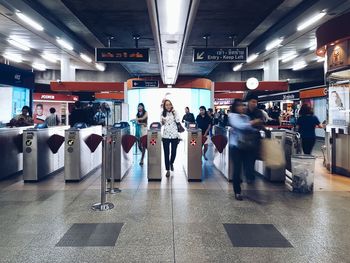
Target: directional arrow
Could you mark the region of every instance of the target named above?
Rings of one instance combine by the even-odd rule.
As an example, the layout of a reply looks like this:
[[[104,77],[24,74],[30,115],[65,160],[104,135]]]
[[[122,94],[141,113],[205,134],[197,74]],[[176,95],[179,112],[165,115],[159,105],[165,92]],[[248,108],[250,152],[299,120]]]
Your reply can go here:
[[[202,53],[197,53],[197,54],[196,58],[197,56],[197,60],[201,60],[204,59],[203,54],[204,56],[204,52],[200,52]]]

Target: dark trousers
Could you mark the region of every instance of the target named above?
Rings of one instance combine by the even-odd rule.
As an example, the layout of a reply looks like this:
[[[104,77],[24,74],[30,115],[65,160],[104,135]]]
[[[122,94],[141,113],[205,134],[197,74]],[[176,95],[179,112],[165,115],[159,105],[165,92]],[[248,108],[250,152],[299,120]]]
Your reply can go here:
[[[164,138],[162,139],[163,143],[164,155],[166,170],[170,170],[170,164],[173,164],[175,160],[176,156],[177,147],[179,140],[177,139],[170,139]],[[171,146],[171,158],[170,155],[170,144]]]
[[[242,166],[246,175],[248,174],[246,173],[252,169],[248,166],[252,164],[249,162],[249,158],[247,158],[250,154],[234,146],[231,146],[231,156],[233,164],[233,189],[235,194],[240,194],[241,192],[241,178]]]
[[[302,146],[304,154],[311,154],[313,148],[315,144],[316,140],[315,138],[302,138]]]

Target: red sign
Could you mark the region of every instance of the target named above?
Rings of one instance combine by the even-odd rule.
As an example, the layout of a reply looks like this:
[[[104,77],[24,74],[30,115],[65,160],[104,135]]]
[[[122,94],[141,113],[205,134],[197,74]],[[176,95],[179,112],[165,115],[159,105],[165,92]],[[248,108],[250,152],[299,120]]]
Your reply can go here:
[[[74,102],[79,100],[79,96],[60,94],[52,94],[38,93],[34,93],[33,96],[33,100],[39,101],[37,100],[52,101],[61,101]]]

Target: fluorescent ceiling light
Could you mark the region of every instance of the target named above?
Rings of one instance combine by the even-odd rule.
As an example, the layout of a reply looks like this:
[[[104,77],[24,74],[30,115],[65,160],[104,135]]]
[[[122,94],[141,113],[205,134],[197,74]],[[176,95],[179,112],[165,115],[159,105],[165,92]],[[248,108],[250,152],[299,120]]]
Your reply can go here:
[[[59,38],[56,39],[58,40],[56,40],[58,44],[62,46],[62,47],[72,51],[74,49],[72,45],[73,44],[71,44],[64,40]]]
[[[88,56],[82,53],[80,53],[80,57],[85,61],[89,63],[93,62],[92,61],[92,59]]]
[[[17,54],[14,54],[6,53],[2,56],[6,59],[17,63],[21,63],[23,60],[21,55]]]
[[[15,41],[13,38],[14,37],[12,37],[7,40],[11,45],[12,45],[16,47],[25,51],[30,51],[30,48],[26,45],[21,42],[20,43],[18,37]]]
[[[303,30],[316,22],[326,15],[326,12],[322,12],[318,14],[313,16],[304,22],[299,25],[298,24],[297,31],[299,31]]]
[[[173,64],[177,62],[175,51],[174,49],[169,49],[165,52],[167,52],[167,57],[168,61],[167,62],[171,64]]]
[[[182,19],[182,15],[184,1],[178,0],[163,0],[165,5],[166,13],[166,19],[165,32],[168,34],[174,34],[178,33],[182,29],[181,25]],[[183,34],[183,31],[179,33]]]
[[[34,69],[41,71],[45,71],[46,69],[46,65],[37,63],[33,63],[32,66]]]
[[[257,59],[259,55],[258,53],[254,54],[253,54],[248,57],[246,61],[248,63],[250,63]]]
[[[18,12],[16,14],[19,18],[30,26],[39,31],[43,31],[44,29],[41,25],[27,16],[22,13]]]
[[[277,47],[283,42],[283,38],[277,38],[266,45],[266,51],[272,50],[273,49]]]
[[[56,55],[48,53],[43,53],[41,56],[42,58],[52,63],[56,63],[59,59]]]
[[[233,67],[233,71],[237,71],[241,69],[243,65],[243,63],[239,64]]]
[[[295,70],[293,71],[299,70],[306,67],[307,66],[306,62],[301,62],[297,63],[293,66],[292,70]]]
[[[281,58],[283,64],[284,63],[288,62],[290,61],[299,56],[298,55],[297,53],[291,53],[289,54],[288,54],[284,56]]]
[[[101,64],[95,64],[95,67],[100,71],[105,71],[106,68],[105,65]]]

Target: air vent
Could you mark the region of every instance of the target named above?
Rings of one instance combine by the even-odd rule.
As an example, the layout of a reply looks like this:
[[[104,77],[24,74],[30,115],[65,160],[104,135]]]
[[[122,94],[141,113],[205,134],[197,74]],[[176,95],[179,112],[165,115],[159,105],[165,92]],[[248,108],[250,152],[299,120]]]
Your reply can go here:
[[[175,40],[167,40],[166,43],[169,44],[176,44],[179,42]]]

